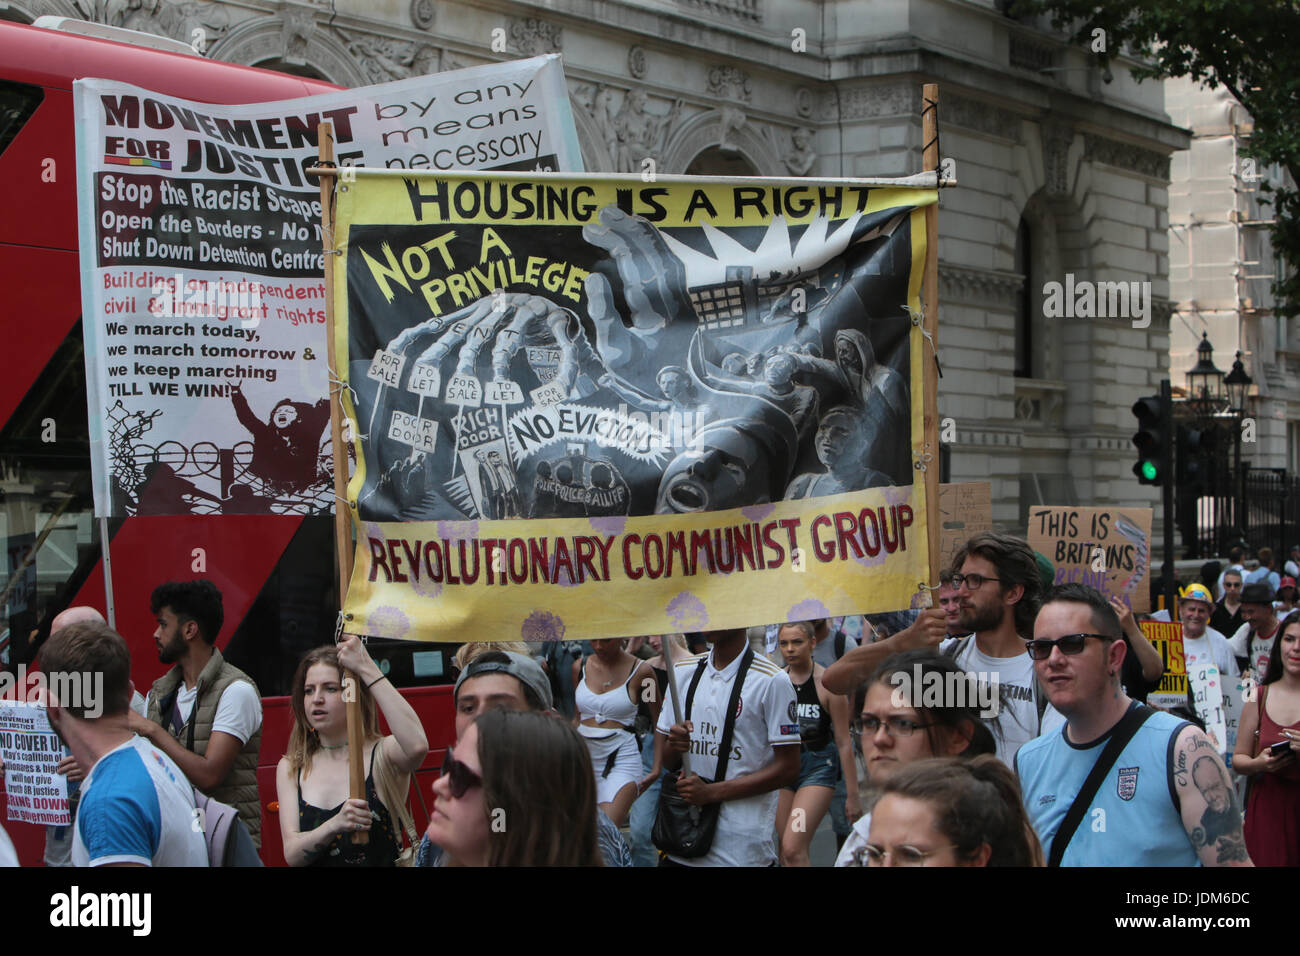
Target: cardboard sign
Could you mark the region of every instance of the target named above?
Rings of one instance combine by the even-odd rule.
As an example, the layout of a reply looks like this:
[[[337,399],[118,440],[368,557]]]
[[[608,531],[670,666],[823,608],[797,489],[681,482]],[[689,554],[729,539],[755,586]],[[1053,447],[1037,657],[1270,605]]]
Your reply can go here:
[[[1165,672],[1157,689],[1148,694],[1148,703],[1165,709],[1186,704],[1188,699],[1188,677],[1182,637],[1181,623],[1154,621],[1142,621],[1140,626],[1144,634],[1161,655],[1165,665]]]
[[[966,483],[945,483],[940,485],[940,568],[949,567],[957,553],[974,534],[993,530],[991,514],[991,486],[989,482],[970,482]]]
[[[1029,508],[1028,540],[1030,547],[1046,556],[1056,569],[1055,584],[1080,583],[1094,587],[1108,597],[1117,596],[1139,614],[1150,610],[1149,579],[1152,510],[1148,508],[1086,508],[1046,506]]]
[[[71,823],[67,792],[67,778],[57,773],[55,769],[63,756],[63,746],[49,725],[44,704],[7,701],[0,701],[0,760],[5,766],[4,779],[8,800],[8,820],[34,824],[64,826]]]

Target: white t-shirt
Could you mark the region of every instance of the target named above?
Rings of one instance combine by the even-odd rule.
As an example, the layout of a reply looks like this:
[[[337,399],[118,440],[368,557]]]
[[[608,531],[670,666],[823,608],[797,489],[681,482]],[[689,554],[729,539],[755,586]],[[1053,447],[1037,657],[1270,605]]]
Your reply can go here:
[[[84,867],[126,862],[150,866],[209,866],[205,836],[196,822],[193,788],[175,763],[141,736],[133,736],[98,760],[83,783],[75,825],[72,852],[73,866]]]
[[[1233,650],[1226,637],[1215,629],[1207,626],[1205,633],[1201,638],[1191,638],[1183,631],[1184,655],[1189,658],[1203,654],[1209,654],[1214,663],[1224,678],[1236,678],[1240,673]]]
[[[798,746],[800,742],[795,691],[787,673],[757,654],[746,672],[741,692],[726,774],[728,780],[760,770],[775,760],[774,746]],[[774,838],[778,793],[774,790],[722,804],[710,853],[690,860],[669,855],[674,862],[689,866],[769,866],[778,860]],[[693,724],[690,755],[690,772],[712,780],[716,772],[718,746],[722,736],[724,717],[743,652],[720,672],[713,667],[711,649],[705,670],[697,686],[690,719]],[[677,662],[674,675],[685,714],[687,693],[700,659],[697,655]],[[662,707],[657,729],[666,736],[674,723],[672,706]]]
[[[1229,641],[1231,648],[1236,657],[1247,657],[1253,655],[1246,665],[1251,669],[1256,680],[1260,682],[1265,674],[1274,641],[1281,628],[1279,622],[1273,633],[1266,639],[1259,637],[1252,641],[1250,639],[1252,626],[1248,623],[1243,624]]]
[[[850,833],[847,837],[834,863],[834,867],[848,867],[857,865],[854,859],[856,852],[868,844],[871,818],[871,813],[866,813],[855,822]]]
[[[260,698],[253,685],[242,679],[233,682],[223,691],[214,716],[212,730],[226,733],[238,738],[241,743],[246,743],[262,724],[262,712]],[[182,685],[177,695],[177,705],[184,721],[189,721],[197,695],[197,683],[193,689]],[[170,725],[170,714],[163,714],[164,725]],[[154,694],[151,689],[150,700]]]
[[[997,743],[997,757],[1014,769],[1014,757],[1020,746],[1039,735],[1040,723],[1037,707],[1037,689],[1032,658],[1026,652],[1011,658],[992,658],[979,651],[977,639],[972,637],[954,660],[967,674],[975,674],[982,685],[987,685],[989,675],[997,674],[1000,700],[997,717],[986,722],[994,732]],[[958,639],[949,639],[940,644],[939,653],[947,653]]]

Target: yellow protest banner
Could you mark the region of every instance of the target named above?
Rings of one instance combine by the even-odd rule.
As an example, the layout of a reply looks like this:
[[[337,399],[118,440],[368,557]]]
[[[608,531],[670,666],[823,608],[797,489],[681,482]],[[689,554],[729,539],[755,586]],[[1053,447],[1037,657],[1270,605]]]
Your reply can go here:
[[[1142,621],[1140,626],[1144,634],[1161,654],[1165,667],[1165,672],[1158,687],[1148,695],[1148,703],[1167,708],[1188,704],[1188,677],[1185,658],[1181,624],[1176,622]]]
[[[345,408],[360,452],[347,494],[357,522],[356,561],[346,603],[350,630],[387,637],[445,641],[599,637],[731,627],[898,608],[928,579],[927,515],[917,462],[925,462],[922,408],[926,354],[917,320],[925,244],[924,211],[935,190],[844,181],[586,177],[529,173],[401,176],[361,172],[337,192],[334,316]]]

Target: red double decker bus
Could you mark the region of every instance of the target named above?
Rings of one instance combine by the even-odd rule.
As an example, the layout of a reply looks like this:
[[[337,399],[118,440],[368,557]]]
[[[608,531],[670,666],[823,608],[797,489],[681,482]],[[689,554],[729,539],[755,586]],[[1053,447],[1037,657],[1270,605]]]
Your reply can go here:
[[[128,43],[0,21],[0,180],[7,184],[0,214],[0,323],[7,368],[0,380],[0,537],[7,545],[7,567],[0,607],[0,665],[12,672],[33,660],[55,614],[71,605],[107,607],[100,526],[93,513],[82,328],[72,84],[79,77],[115,80],[195,101],[229,104],[280,100],[339,89],[330,83],[155,48],[172,42],[140,35]],[[119,517],[108,522],[116,626],[131,648],[133,682],[144,692],[167,668],[158,661],[148,597],[164,581],[208,577],[222,590],[226,619],[217,643],[227,659],[253,677],[265,698],[259,780],[263,809],[263,861],[283,865],[274,772],[293,720],[285,695],[297,661],[307,649],[332,641],[339,604],[331,516],[233,516]],[[453,734],[450,656],[456,646],[372,641],[371,652],[417,708],[430,739],[430,754],[415,781],[425,794]],[[44,827],[4,822],[25,866],[42,860]],[[412,800],[417,825],[425,823],[422,803]],[[7,801],[0,782],[0,821],[5,821]]]

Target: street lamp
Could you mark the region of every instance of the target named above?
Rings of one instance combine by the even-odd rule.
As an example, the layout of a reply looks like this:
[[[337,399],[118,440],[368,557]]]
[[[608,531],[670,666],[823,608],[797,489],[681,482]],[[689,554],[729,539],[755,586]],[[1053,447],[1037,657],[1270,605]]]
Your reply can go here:
[[[1252,378],[1245,372],[1242,360],[1242,353],[1238,350],[1231,370],[1223,380],[1227,390],[1230,410],[1239,416],[1245,413],[1246,394],[1253,383]]]
[[[1212,417],[1220,408],[1225,398],[1223,390],[1225,379],[1224,373],[1215,366],[1212,357],[1214,348],[1208,341],[1208,333],[1203,333],[1202,341],[1197,346],[1198,362],[1186,375],[1189,396],[1188,401],[1193,405],[1199,417],[1206,418]]]

